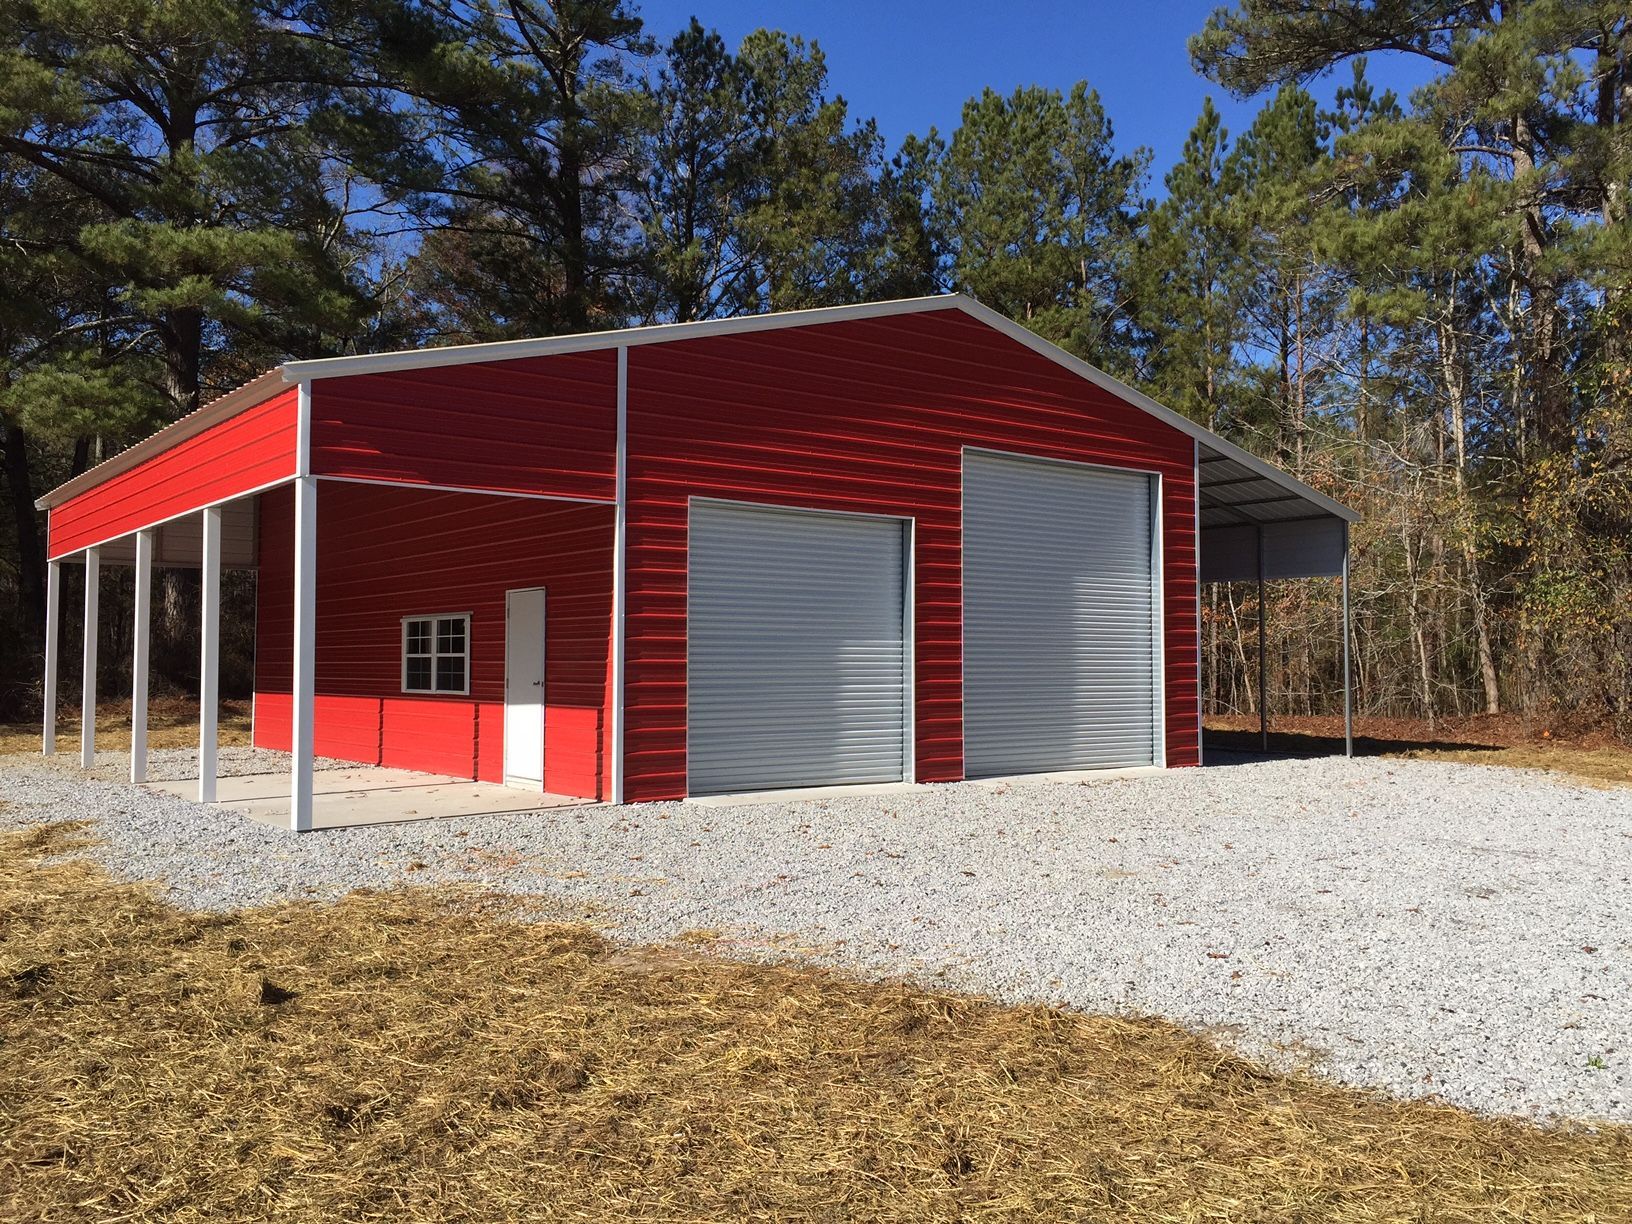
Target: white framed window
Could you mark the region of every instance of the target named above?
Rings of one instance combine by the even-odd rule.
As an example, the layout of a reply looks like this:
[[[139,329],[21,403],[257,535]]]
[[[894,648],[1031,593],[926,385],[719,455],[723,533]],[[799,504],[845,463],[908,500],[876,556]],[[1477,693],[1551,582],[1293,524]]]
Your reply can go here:
[[[470,690],[470,614],[460,613],[411,616],[402,618],[402,691],[407,693],[468,694]]]

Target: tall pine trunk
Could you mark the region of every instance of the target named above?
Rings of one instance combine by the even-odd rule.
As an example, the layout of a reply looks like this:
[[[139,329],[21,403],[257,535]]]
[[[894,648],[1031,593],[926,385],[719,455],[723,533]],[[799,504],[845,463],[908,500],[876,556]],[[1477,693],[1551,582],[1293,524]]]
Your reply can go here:
[[[42,641],[45,618],[46,558],[41,542],[39,517],[34,505],[35,496],[27,449],[27,438],[22,428],[13,421],[5,420],[0,426],[4,430],[3,461],[7,485],[10,490],[17,548],[19,592],[25,632],[31,640]]]

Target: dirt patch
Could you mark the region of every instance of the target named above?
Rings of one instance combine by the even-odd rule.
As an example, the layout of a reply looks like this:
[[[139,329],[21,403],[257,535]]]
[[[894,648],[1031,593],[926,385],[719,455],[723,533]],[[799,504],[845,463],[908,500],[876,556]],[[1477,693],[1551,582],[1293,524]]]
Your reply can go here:
[[[356,894],[334,904],[287,904],[215,916],[181,911],[79,859],[57,856],[84,832],[63,827],[0,838],[0,1101],[0,1209],[7,1218],[468,1220],[700,1218],[938,1220],[971,1218],[1605,1220],[1632,1216],[1632,1131],[1534,1127],[1269,1072],[1161,1021],[1106,1018],[866,983],[816,971],[724,962],[681,948],[621,949],[582,925],[518,924],[511,901],[431,888]]]
[[[1355,720],[1355,754],[1470,763],[1552,771],[1600,786],[1632,786],[1632,748],[1601,728],[1559,726],[1511,715],[1479,716],[1440,720],[1431,727],[1426,720],[1370,717]],[[1271,718],[1269,752],[1290,755],[1328,755],[1343,751],[1342,719],[1334,716],[1295,717],[1277,716]],[[1232,751],[1261,751],[1257,716],[1209,716],[1204,722],[1207,746]]]

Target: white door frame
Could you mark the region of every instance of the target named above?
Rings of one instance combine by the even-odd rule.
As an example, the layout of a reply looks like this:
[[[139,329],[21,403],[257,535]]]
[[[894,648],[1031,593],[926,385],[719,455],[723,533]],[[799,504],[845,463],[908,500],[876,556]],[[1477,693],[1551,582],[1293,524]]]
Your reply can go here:
[[[544,586],[508,589],[505,594],[505,648],[503,738],[503,777],[505,785],[543,792],[545,713],[547,662],[547,595]],[[537,760],[539,777],[517,775],[511,767],[516,758],[511,754],[516,740],[511,732],[511,702],[510,697],[511,651],[513,631],[511,607],[514,596],[535,594],[539,595],[541,616],[538,626],[538,679],[533,683],[537,686],[538,728]]]

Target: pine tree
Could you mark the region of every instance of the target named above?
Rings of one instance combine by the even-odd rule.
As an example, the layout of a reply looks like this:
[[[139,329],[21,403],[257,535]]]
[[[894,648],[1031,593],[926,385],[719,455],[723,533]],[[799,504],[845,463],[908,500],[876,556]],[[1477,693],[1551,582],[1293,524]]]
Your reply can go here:
[[[420,20],[396,52],[403,86],[425,116],[444,156],[443,178],[424,223],[429,231],[414,263],[415,287],[447,339],[482,340],[616,326],[627,319],[638,251],[628,200],[638,181],[637,154],[643,111],[633,80],[636,61],[652,49],[639,17],[625,0],[435,0],[416,11]]]
[[[37,630],[43,614],[43,555],[32,505],[40,479],[53,483],[162,423],[198,407],[206,390],[238,382],[263,359],[322,348],[329,338],[358,332],[370,310],[370,291],[343,190],[349,177],[404,178],[413,160],[388,92],[357,54],[361,11],[344,0],[304,7],[296,18],[261,0],[175,0],[161,5],[114,0],[3,0],[0,4],[0,192],[11,198],[0,219],[5,239],[0,266],[7,288],[0,314],[0,412],[24,623]]]
[[[1305,431],[1313,414],[1323,407],[1322,396],[1334,373],[1328,344],[1332,336],[1336,302],[1333,281],[1316,256],[1314,243],[1319,191],[1327,176],[1326,127],[1311,95],[1299,87],[1285,86],[1258,114],[1236,149],[1253,276],[1247,286],[1243,342],[1259,361],[1261,414],[1279,460],[1294,470],[1301,469]]]
[[[1431,127],[1470,175],[1492,168],[1504,186],[1511,268],[1523,305],[1516,315],[1524,330],[1516,379],[1525,389],[1519,408],[1525,438],[1551,449],[1568,441],[1572,408],[1566,380],[1562,259],[1574,243],[1571,204],[1581,185],[1568,171],[1587,141],[1576,116],[1588,112],[1589,80],[1576,56],[1605,48],[1616,64],[1626,16],[1601,3],[1486,5],[1453,0],[1381,5],[1362,0],[1316,3],[1312,0],[1244,0],[1237,8],[1217,10],[1190,45],[1197,67],[1242,96],[1272,85],[1305,80],[1355,57],[1386,51],[1410,55],[1437,67],[1441,74],[1416,95],[1416,120]],[[1620,77],[1605,64],[1599,80],[1613,90]],[[1599,198],[1606,203],[1615,193],[1606,185]]]
[[[852,124],[844,101],[828,97],[826,61],[818,45],[774,31],[756,30],[733,55],[719,38],[695,22],[669,45],[666,62],[647,91],[650,123],[642,213],[649,286],[645,317],[682,319],[833,304],[923,292],[933,281],[932,259],[922,238],[921,186],[903,166],[885,166],[881,139],[872,123]]]
[[[1127,279],[1143,202],[1140,194],[1149,157],[1143,148],[1125,156],[1115,153],[1111,126],[1097,94],[1080,82],[1067,96],[1042,88],[1024,88],[1005,98],[989,90],[965,104],[960,126],[944,144],[933,130],[921,148],[931,166],[929,190],[933,226],[946,242],[952,282],[997,310],[1022,321],[1042,335],[1108,367],[1126,370],[1131,364],[1131,295]]]
[[[1230,154],[1228,134],[1210,97],[1185,143],[1181,160],[1165,176],[1166,198],[1151,211],[1135,264],[1142,379],[1157,399],[1215,430],[1222,427],[1230,410],[1230,389],[1241,326],[1241,307],[1249,270],[1245,257],[1246,223],[1236,199],[1241,189],[1238,158]]]
[[[367,301],[334,260],[333,229],[344,221],[327,189],[335,161],[362,166],[398,159],[400,129],[386,90],[372,83],[340,35],[352,15],[342,4],[320,6],[299,23],[258,0],[179,0],[161,5],[132,5],[116,0],[6,0],[0,10],[0,150],[84,200],[85,210],[66,245],[117,289],[125,343],[156,360],[154,381],[176,413],[197,407],[210,355],[248,335],[352,326]]]

